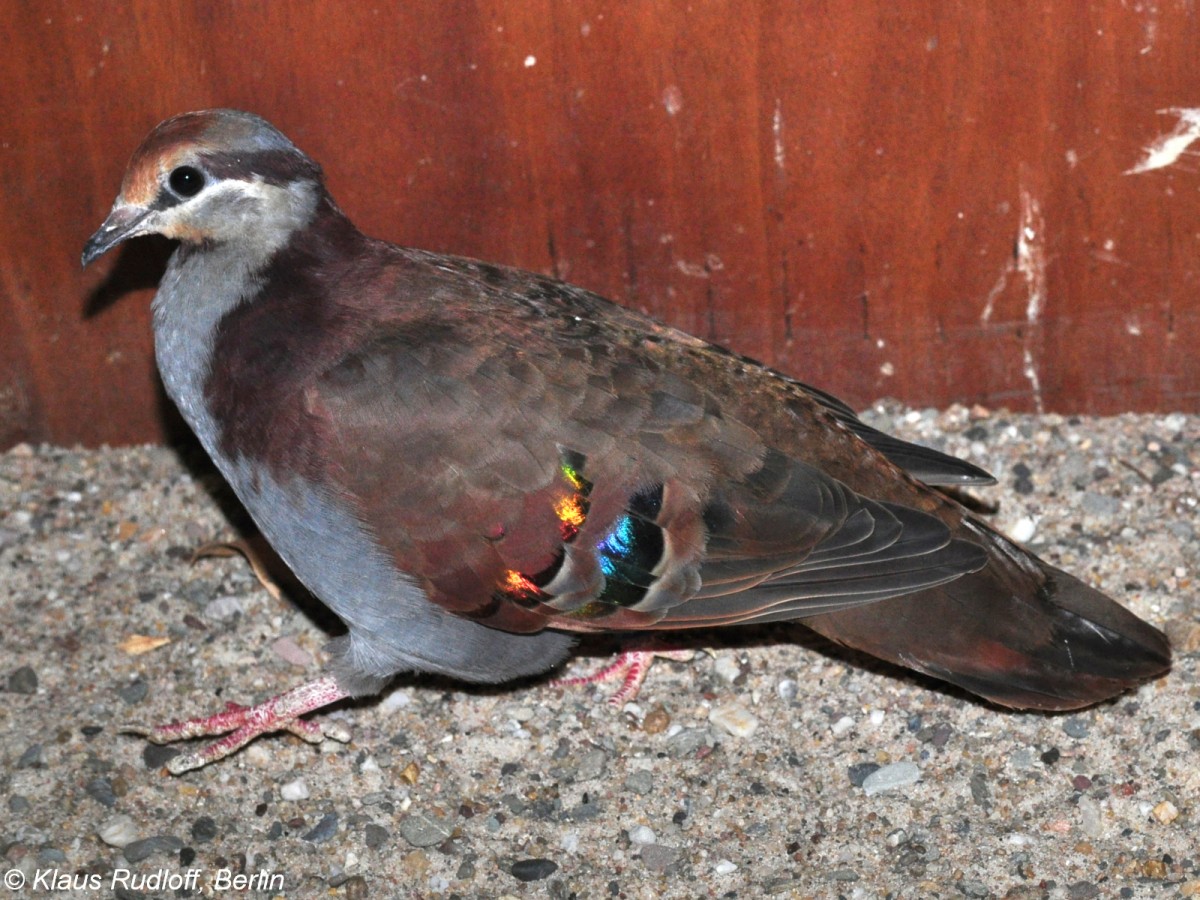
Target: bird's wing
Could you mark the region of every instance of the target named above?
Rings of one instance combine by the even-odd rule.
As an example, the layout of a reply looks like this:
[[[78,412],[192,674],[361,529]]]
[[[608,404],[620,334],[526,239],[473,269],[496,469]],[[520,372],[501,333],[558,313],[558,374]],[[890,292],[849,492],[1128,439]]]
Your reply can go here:
[[[451,312],[430,301],[432,313],[374,331],[370,342],[350,352],[306,389],[305,412],[321,420],[327,481],[343,490],[363,522],[401,570],[421,580],[432,600],[463,616],[503,629],[526,632],[549,626],[577,630],[668,628],[798,617],[839,609],[940,584],[985,565],[983,551],[971,542],[953,540],[945,523],[922,511],[866,498],[762,433],[762,415],[784,418],[766,431],[826,429],[867,464],[891,465],[829,415],[800,419],[795,408],[763,413],[772,391],[796,391],[768,371],[694,341],[676,343],[666,330],[630,331],[605,302],[574,290],[556,298],[554,282],[537,282],[519,295],[511,289],[485,291]],[[457,283],[449,297],[471,293]]]
[[[839,421],[871,446],[885,455],[891,461],[927,485],[948,486],[983,486],[995,484],[996,480],[990,473],[966,461],[931,448],[905,441],[880,431],[864,423],[850,407],[837,398],[819,389],[792,379],[786,379],[810,396]]]

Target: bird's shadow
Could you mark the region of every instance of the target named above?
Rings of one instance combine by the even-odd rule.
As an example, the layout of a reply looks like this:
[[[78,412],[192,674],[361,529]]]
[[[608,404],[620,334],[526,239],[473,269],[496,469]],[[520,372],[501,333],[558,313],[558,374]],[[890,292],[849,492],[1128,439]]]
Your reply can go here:
[[[797,621],[756,625],[652,633],[589,634],[581,636],[572,653],[563,664],[545,673],[496,684],[468,683],[444,676],[425,673],[404,673],[396,676],[385,691],[398,687],[415,687],[451,694],[456,692],[481,697],[506,696],[522,690],[547,688],[551,680],[561,677],[568,666],[590,670],[582,661],[592,657],[595,662],[591,669],[599,669],[633,642],[640,648],[701,651],[732,650],[784,645],[797,648],[797,665],[812,664],[800,656],[806,651],[851,668],[903,683],[958,702],[1001,713],[1010,713],[1014,711],[941,680],[836,643]],[[590,699],[587,690],[563,685],[554,689],[567,691],[580,690],[581,699]],[[684,666],[696,665],[698,660],[664,664]],[[653,699],[651,687],[644,690],[643,699]],[[1059,715],[1057,711],[1038,711],[1044,715]],[[367,703],[371,698],[360,698],[360,703]],[[713,681],[714,691],[720,682]]]
[[[334,613],[305,587],[262,535],[246,510],[193,433],[180,421],[182,433],[168,445],[184,468],[217,506],[226,522],[285,596],[284,602],[291,603],[313,624],[332,638],[346,633],[346,627]],[[170,400],[163,395],[163,402],[170,406]],[[235,560],[234,564],[246,564],[240,560]]]
[[[178,243],[156,235],[148,235],[137,239],[136,246],[122,246],[116,250],[116,260],[105,278],[92,288],[84,301],[82,317],[87,320],[97,317],[130,293],[155,288],[160,282],[171,254]]]

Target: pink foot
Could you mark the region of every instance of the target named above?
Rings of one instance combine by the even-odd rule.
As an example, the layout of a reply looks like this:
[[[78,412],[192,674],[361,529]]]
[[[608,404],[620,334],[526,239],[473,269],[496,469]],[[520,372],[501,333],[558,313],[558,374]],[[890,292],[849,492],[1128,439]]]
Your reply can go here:
[[[689,661],[694,658],[696,650],[641,649],[624,651],[611,663],[588,675],[556,679],[550,682],[551,687],[564,687],[596,684],[620,678],[623,684],[606,700],[609,705],[619,707],[636,698],[655,657],[679,661]]]
[[[332,677],[326,676],[295,688],[252,707],[245,707],[229,702],[225,711],[211,716],[173,722],[159,726],[128,725],[122,729],[127,732],[143,735],[156,745],[203,736],[225,735],[218,740],[193,753],[182,754],[167,762],[168,771],[177,775],[227,757],[261,735],[277,731],[287,731],[311,743],[318,743],[325,738],[346,742],[350,739],[349,731],[338,723],[322,724],[300,719],[302,715],[326,706],[348,696]]]

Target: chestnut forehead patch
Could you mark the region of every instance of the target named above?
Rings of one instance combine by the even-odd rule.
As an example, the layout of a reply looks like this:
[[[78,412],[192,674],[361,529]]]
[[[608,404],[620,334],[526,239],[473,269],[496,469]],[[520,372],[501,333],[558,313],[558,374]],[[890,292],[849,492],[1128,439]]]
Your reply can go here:
[[[175,117],[164,122],[151,132],[135,152],[130,162],[121,191],[121,197],[126,203],[149,204],[158,193],[158,181],[161,170],[171,166],[176,160],[203,143],[203,136],[210,126],[209,116],[193,113]]]
[[[158,195],[160,178],[163,172],[187,161],[211,163],[211,169],[217,177],[250,177],[257,174],[270,183],[283,183],[297,177],[318,177],[321,169],[297,151],[291,142],[266,121],[252,114],[229,110],[209,110],[177,116],[162,123],[149,135],[133,155],[122,188],[121,197],[126,203],[149,204]]]

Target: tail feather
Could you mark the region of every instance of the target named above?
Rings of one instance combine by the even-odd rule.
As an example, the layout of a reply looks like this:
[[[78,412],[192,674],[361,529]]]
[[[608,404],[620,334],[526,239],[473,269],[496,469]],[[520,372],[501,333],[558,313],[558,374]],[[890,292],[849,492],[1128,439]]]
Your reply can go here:
[[[1032,556],[991,530],[971,521],[969,529],[987,548],[991,558],[986,568],[937,588],[805,619],[805,624],[835,641],[950,682],[998,704],[1015,708],[1066,710],[1091,705],[1165,673],[1170,668],[1170,647],[1164,634],[1100,592]]]

